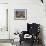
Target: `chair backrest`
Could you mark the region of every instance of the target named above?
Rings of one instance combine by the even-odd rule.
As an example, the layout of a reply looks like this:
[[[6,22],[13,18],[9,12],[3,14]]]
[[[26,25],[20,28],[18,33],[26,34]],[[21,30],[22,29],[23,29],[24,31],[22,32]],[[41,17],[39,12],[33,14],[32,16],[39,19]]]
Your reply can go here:
[[[32,35],[32,34],[36,35],[39,31],[40,33],[40,24],[33,23],[31,24],[27,23],[27,27],[28,33]]]

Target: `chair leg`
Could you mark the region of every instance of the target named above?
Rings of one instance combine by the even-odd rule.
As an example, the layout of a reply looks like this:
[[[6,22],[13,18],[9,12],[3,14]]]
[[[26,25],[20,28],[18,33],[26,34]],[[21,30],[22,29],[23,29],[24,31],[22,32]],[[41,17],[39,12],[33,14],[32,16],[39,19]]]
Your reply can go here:
[[[29,46],[33,46],[34,42],[32,38],[31,43],[31,45]]]
[[[20,44],[21,46],[21,42],[20,40]]]
[[[33,46],[34,42],[32,42],[30,46]]]

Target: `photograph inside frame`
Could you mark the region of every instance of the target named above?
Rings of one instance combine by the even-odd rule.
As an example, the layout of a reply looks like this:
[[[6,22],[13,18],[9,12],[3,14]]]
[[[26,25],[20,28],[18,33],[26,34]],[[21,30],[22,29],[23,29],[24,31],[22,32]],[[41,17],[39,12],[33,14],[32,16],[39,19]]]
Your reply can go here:
[[[21,20],[22,19],[26,20],[24,19],[27,19],[27,9],[15,9],[14,12],[14,18],[19,20],[20,19]]]

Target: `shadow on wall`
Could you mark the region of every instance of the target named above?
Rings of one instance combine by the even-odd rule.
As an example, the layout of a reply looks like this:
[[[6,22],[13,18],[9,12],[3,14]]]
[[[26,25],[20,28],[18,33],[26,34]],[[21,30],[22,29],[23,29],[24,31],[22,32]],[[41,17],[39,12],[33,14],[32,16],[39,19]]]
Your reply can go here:
[[[44,26],[40,25],[40,38],[42,41],[42,45],[45,46],[44,43],[43,31],[43,27]]]

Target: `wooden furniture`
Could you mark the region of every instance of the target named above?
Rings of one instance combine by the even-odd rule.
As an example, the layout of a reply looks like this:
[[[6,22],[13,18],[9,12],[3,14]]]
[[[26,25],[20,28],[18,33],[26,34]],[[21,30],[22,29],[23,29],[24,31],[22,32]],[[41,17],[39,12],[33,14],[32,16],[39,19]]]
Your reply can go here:
[[[27,41],[28,40],[31,44],[31,46],[32,46],[34,42],[38,42],[39,44],[39,38],[40,28],[40,24],[33,23],[31,24],[27,23],[27,31],[22,31],[22,34],[18,35],[20,36],[20,45],[22,41]],[[32,37],[30,38],[26,38],[25,40],[24,35],[27,34],[32,35]]]

